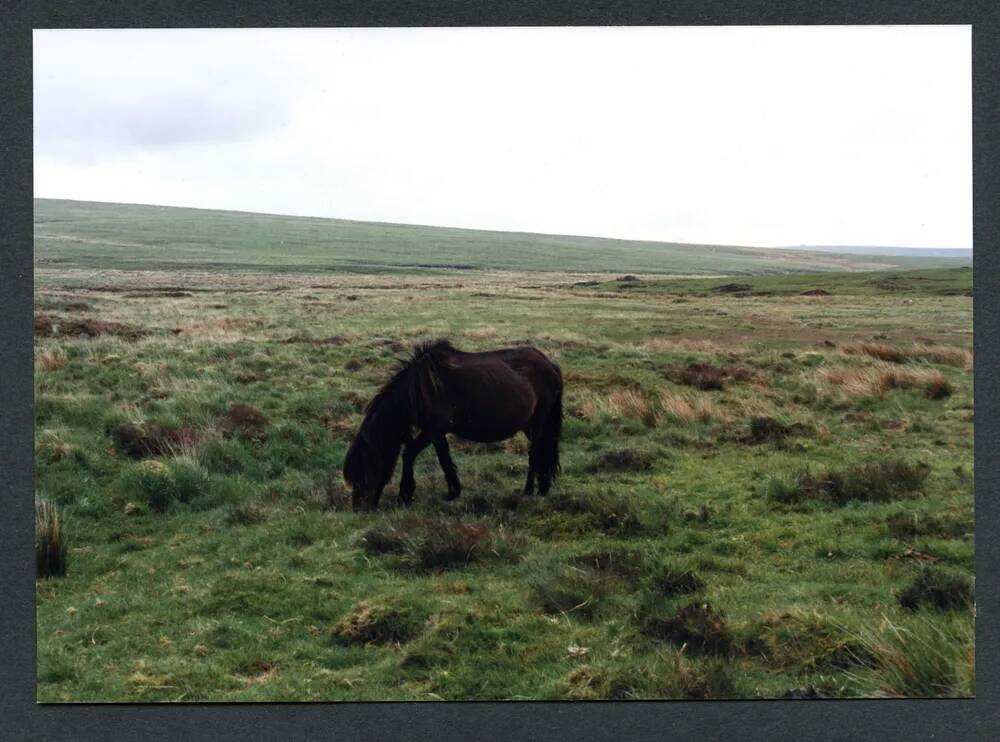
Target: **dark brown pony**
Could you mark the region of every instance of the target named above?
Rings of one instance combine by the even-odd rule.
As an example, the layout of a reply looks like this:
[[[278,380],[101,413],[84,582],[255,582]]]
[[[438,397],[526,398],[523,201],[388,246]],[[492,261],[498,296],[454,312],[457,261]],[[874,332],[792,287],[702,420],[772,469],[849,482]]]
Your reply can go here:
[[[398,499],[405,505],[411,505],[415,489],[413,466],[415,457],[429,445],[433,445],[448,486],[447,500],[457,498],[462,490],[446,439],[448,432],[475,442],[497,442],[523,432],[530,441],[527,479],[523,494],[532,495],[537,477],[539,494],[546,494],[558,472],[562,409],[562,377],[559,367],[534,347],[520,347],[477,353],[460,352],[444,339],[416,346],[410,359],[405,361],[367,406],[365,417],[344,459],[343,476],[352,493],[354,509],[376,510],[382,491],[391,478],[401,449],[404,458]]]

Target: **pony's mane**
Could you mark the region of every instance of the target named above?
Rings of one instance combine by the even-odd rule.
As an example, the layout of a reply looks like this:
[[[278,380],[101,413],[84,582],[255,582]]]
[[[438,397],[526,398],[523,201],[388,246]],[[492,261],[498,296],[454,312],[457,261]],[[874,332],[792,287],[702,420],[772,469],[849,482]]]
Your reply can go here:
[[[382,402],[399,391],[405,381],[409,382],[406,391],[412,402],[413,393],[421,387],[420,381],[426,379],[434,390],[439,386],[438,369],[439,357],[442,352],[460,353],[447,339],[441,338],[422,342],[414,345],[409,358],[398,359],[397,365],[390,377],[367,405],[365,411],[366,418]]]

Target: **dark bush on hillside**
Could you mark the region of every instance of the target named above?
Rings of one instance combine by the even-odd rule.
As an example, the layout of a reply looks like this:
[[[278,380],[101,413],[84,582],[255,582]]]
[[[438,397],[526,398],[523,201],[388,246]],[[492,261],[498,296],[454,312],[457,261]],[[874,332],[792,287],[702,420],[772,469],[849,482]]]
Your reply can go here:
[[[407,642],[418,634],[423,626],[424,618],[408,606],[397,602],[383,602],[364,600],[356,605],[338,621],[331,631],[332,637],[339,642],[351,644],[383,644]]]
[[[724,615],[712,608],[711,604],[699,602],[691,602],[672,612],[668,610],[667,604],[654,598],[648,601],[640,610],[640,624],[644,633],[650,637],[671,642],[680,645],[686,644],[697,649],[723,654],[728,653],[732,645],[732,637]]]
[[[35,499],[35,535],[36,577],[40,578],[59,577],[65,576],[67,565],[67,547],[58,511],[55,505],[45,500]]]
[[[972,607],[975,599],[972,579],[966,575],[951,569],[935,565],[922,567],[920,572],[910,585],[899,596],[899,604],[909,610],[916,610],[923,607],[928,607],[943,611],[967,609]]]

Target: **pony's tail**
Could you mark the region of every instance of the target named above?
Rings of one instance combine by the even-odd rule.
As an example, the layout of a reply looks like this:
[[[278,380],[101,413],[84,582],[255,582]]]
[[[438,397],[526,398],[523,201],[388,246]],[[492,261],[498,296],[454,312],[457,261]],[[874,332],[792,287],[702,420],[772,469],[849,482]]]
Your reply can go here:
[[[560,387],[544,422],[538,442],[538,455],[536,472],[539,480],[539,488],[542,495],[546,492],[560,471],[559,452],[559,440],[561,435],[562,421],[562,390]]]

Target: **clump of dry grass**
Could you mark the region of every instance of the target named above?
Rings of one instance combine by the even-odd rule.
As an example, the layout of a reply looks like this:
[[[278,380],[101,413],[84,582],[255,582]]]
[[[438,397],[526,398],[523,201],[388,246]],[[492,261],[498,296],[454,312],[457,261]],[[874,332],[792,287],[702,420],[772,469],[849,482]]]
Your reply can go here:
[[[66,571],[67,548],[58,511],[54,504],[45,500],[35,500],[35,534],[36,576],[40,578],[57,577],[65,576]]]
[[[928,399],[943,399],[952,393],[951,385],[941,372],[929,369],[901,369],[882,363],[869,368],[855,369],[835,369],[822,372],[822,376],[828,383],[840,386],[849,397],[883,397],[893,389],[920,389]]]
[[[908,347],[902,347],[876,343],[863,343],[855,345],[846,345],[842,347],[843,352],[853,355],[866,355],[882,361],[901,364],[916,360],[923,360],[938,364],[951,365],[971,369],[973,361],[973,354],[968,350],[951,346],[931,345],[915,345]]]
[[[49,347],[36,349],[34,361],[36,372],[46,372],[61,369],[68,363],[68,356],[61,346],[53,346]]]
[[[410,607],[398,601],[382,602],[371,600],[362,600],[343,616],[330,632],[334,639],[346,644],[385,644],[406,642],[420,632],[424,621]]]
[[[585,419],[592,420],[605,416],[617,418],[627,417],[641,420],[649,424],[655,424],[655,417],[652,406],[647,398],[638,391],[623,389],[604,394],[590,391],[585,391],[577,397],[570,411]]]
[[[662,390],[658,397],[657,423],[661,423],[665,420],[679,421],[684,423],[707,422],[713,420],[728,420],[729,416],[707,395],[691,392],[676,392],[668,390]]]
[[[973,626],[967,622],[934,620],[923,618],[909,622],[909,626],[895,625],[884,617],[880,627],[857,632],[856,639],[873,659],[871,671],[879,685],[879,695],[896,698],[939,697],[972,697],[975,692],[975,639]]]
[[[56,461],[68,458],[79,453],[79,449],[63,440],[58,433],[52,430],[44,430],[37,434],[35,442],[35,453],[37,458],[52,461]]]

